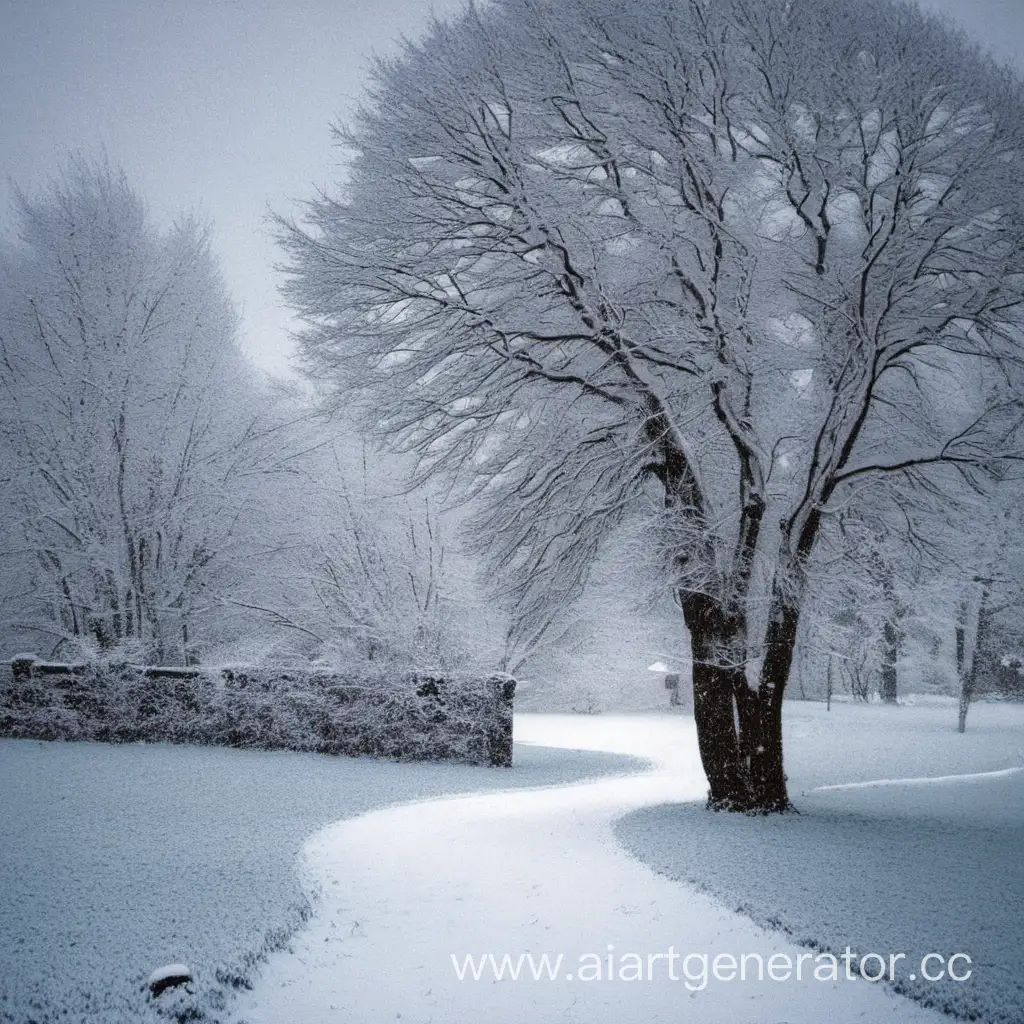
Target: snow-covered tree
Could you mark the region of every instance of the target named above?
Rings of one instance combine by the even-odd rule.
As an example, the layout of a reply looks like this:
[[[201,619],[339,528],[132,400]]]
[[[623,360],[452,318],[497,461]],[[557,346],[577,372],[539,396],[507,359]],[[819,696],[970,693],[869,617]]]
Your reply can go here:
[[[302,347],[311,373],[333,384],[339,402],[365,405],[366,420],[419,457],[421,474],[451,474],[478,500],[475,530],[487,538],[494,572],[528,618],[579,596],[605,540],[634,516],[646,520],[651,543],[664,552],[661,585],[675,595],[691,643],[697,734],[713,807],[772,812],[789,808],[782,751],[781,707],[817,555],[830,518],[878,493],[940,505],[947,490],[982,485],[986,472],[1020,454],[1019,378],[1024,241],[1024,106],[1021,83],[915,7],[873,0],[851,5],[841,0],[500,0],[434,27],[426,39],[379,66],[363,111],[337,140],[355,153],[344,189],[310,202],[305,225],[281,225],[293,277],[288,293],[308,325]]]
[[[454,530],[438,499],[427,490],[407,494],[401,462],[354,441],[341,423],[322,423],[311,417],[305,433],[307,451],[291,463],[296,476],[289,495],[269,499],[277,511],[277,555],[255,566],[249,585],[228,598],[230,604],[253,613],[264,628],[243,644],[247,658],[303,656],[339,664],[375,660],[425,670],[449,670],[496,663],[500,616],[489,613],[474,584],[474,565],[458,545]]]
[[[1020,624],[1021,613],[1024,609],[1024,562],[1021,554],[1024,537],[1024,513],[1021,506],[1021,479],[1017,473],[1000,481],[983,503],[979,503],[969,529],[964,531],[965,542],[955,573],[950,574],[956,597],[951,617],[955,642],[955,660],[959,691],[958,732],[964,732],[971,703],[984,687],[997,690],[1007,676],[1006,669],[1024,645]]]
[[[86,651],[131,650],[136,657],[188,661],[197,639],[211,631],[212,597],[238,575],[238,545],[258,531],[259,505],[252,501],[262,480],[283,468],[282,424],[266,411],[273,405],[236,347],[236,318],[211,254],[207,230],[190,218],[158,231],[122,171],[77,156],[37,194],[18,193],[14,209],[17,229],[0,253],[0,441],[2,451],[4,542],[2,564],[7,632],[48,651],[70,644]]]

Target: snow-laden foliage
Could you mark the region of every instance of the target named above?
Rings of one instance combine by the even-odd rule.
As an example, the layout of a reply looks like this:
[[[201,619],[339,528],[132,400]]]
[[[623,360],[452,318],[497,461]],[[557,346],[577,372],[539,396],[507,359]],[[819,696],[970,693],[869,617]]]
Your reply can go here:
[[[781,704],[819,565],[836,554],[822,545],[840,514],[866,507],[893,537],[929,536],[950,495],[984,492],[1022,453],[1020,393],[1024,236],[1024,91],[1012,73],[986,60],[947,27],[906,4],[833,0],[637,0],[499,1],[434,26],[428,38],[378,66],[364,109],[337,138],[354,155],[343,189],[310,202],[307,225],[280,224],[293,275],[288,293],[308,326],[302,346],[311,374],[334,385],[339,407],[364,406],[366,421],[417,456],[422,474],[456,477],[477,500],[475,528],[499,586],[534,629],[582,592],[606,540],[635,516],[663,555],[659,582],[679,603],[689,634],[702,753],[714,805],[778,811],[787,807],[781,740]],[[878,580],[892,613],[881,629],[889,691],[900,647],[900,590],[887,568]]]
[[[585,595],[573,602],[561,605],[553,603],[545,616],[537,618],[516,614],[514,606],[508,620],[504,668],[518,679],[517,707],[526,710],[585,712],[663,710],[670,705],[663,672],[652,672],[648,667],[660,660],[667,670],[689,676],[689,651],[678,626],[679,610],[662,588],[651,586],[655,553],[647,546],[641,523],[633,522],[611,536],[592,566]],[[689,686],[683,686],[682,705],[692,710]]]
[[[403,464],[345,436],[352,429],[344,422],[323,423],[311,417],[305,406],[304,453],[291,461],[281,493],[260,496],[273,521],[265,545],[271,556],[250,560],[247,581],[230,594],[230,606],[249,621],[237,638],[210,652],[207,660],[265,664],[292,663],[298,658],[309,658],[342,671],[354,663],[384,660],[407,668],[486,672],[497,668],[500,658],[498,616],[488,610],[474,582],[474,565],[457,541],[457,528],[439,496],[427,490],[405,493]]]
[[[85,663],[73,666],[23,661],[0,681],[0,735],[13,738],[115,742],[167,742],[385,757],[403,760],[447,760],[470,764],[511,765],[514,681],[505,676],[482,679],[409,674],[380,663],[351,669],[343,675],[307,668],[263,670],[243,667],[207,670],[145,668],[124,663]]]
[[[273,399],[236,348],[236,318],[214,262],[205,228],[188,218],[161,232],[150,223],[143,202],[120,171],[77,158],[36,195],[18,194],[16,208],[17,235],[0,249],[0,440],[3,594],[7,632],[37,647],[64,648],[64,654],[105,654],[115,649],[146,660],[187,662],[209,622],[208,604],[237,575],[239,551],[262,530],[259,494],[269,477],[282,471],[286,444]]]

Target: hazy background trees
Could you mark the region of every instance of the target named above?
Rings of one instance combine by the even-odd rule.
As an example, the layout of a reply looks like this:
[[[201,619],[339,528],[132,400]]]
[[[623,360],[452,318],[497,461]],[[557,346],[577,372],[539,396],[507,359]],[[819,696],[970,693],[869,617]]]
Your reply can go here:
[[[290,460],[282,488],[261,497],[276,518],[268,535],[277,545],[268,559],[252,559],[247,582],[224,602],[250,614],[250,635],[233,649],[249,660],[301,657],[340,663],[355,661],[400,662],[428,670],[453,670],[478,665],[494,671],[499,661],[499,617],[480,596],[473,563],[458,540],[458,529],[438,496],[425,489],[410,492],[400,462],[386,457],[356,436],[348,423],[318,418],[306,397],[299,402],[305,451]]]
[[[454,645],[441,642],[454,632],[451,589],[443,584],[449,548],[428,499],[404,497],[400,480],[384,495],[378,464],[339,458],[339,426],[325,427],[303,392],[257,375],[237,349],[236,318],[211,254],[208,230],[191,217],[159,232],[123,173],[106,162],[72,157],[61,175],[36,193],[17,194],[16,233],[3,248],[0,293],[0,433],[2,439],[3,605],[6,643],[65,656],[123,656],[165,664],[214,657],[330,656],[361,644],[364,658],[378,652],[417,661],[457,660]]]
[[[230,554],[246,515],[246,485],[274,463],[271,423],[259,414],[254,377],[235,346],[235,317],[213,261],[206,231],[190,218],[161,233],[149,223],[144,205],[122,173],[104,163],[71,158],[62,175],[34,194],[17,195],[17,235],[4,247],[0,308],[0,434],[4,447],[5,594],[15,627],[31,642],[51,650],[68,641],[105,651],[130,642],[152,659],[185,658],[210,588],[230,566]]]

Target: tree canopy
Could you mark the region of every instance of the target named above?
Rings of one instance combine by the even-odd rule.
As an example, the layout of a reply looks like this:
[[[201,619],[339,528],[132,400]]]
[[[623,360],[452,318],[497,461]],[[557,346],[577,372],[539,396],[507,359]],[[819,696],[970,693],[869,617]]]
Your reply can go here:
[[[302,346],[309,368],[402,448],[417,452],[423,474],[452,472],[478,499],[480,534],[527,616],[578,594],[603,540],[628,516],[646,515],[692,640],[696,712],[713,805],[761,809],[788,807],[781,756],[781,702],[824,520],[863,499],[899,502],[907,521],[961,488],[983,489],[990,473],[1020,456],[1020,311],[1022,296],[1024,107],[1020,82],[917,7],[874,0],[853,7],[839,0],[571,1],[503,0],[442,23],[394,60],[380,62],[360,116],[335,136],[353,155],[343,187],[308,203],[306,225],[280,224],[293,276],[287,292],[308,324]]]

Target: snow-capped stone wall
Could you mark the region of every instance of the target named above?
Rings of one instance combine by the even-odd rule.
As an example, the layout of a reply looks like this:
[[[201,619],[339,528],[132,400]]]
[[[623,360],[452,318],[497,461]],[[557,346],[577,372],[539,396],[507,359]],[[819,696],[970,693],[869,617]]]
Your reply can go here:
[[[294,669],[234,667],[219,669],[141,667],[127,664],[52,664],[27,655],[12,660],[10,673],[0,673],[0,736],[12,738],[187,743],[265,749],[284,749],[411,760],[448,760],[470,764],[511,766],[514,680],[503,675],[482,679],[361,669],[342,674],[312,668]]]

